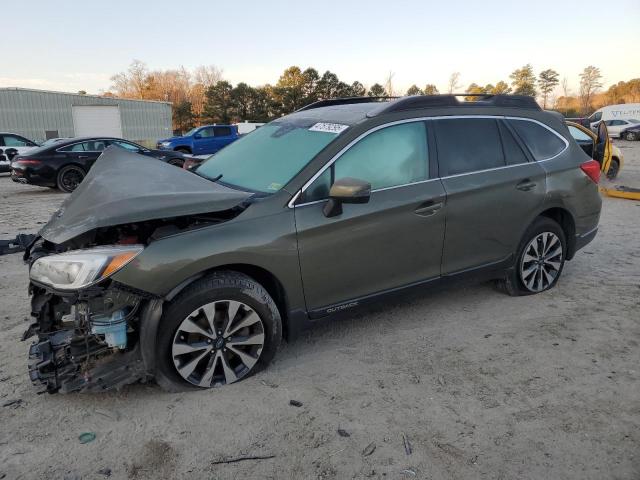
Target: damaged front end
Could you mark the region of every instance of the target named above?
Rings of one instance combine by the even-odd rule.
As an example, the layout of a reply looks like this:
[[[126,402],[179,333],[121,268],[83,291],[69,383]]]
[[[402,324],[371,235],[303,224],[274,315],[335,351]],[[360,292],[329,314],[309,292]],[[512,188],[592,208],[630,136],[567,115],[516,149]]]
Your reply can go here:
[[[142,305],[147,299],[140,295],[120,289],[112,282],[107,286],[95,286],[77,293],[65,294],[32,284],[30,290],[32,297],[32,315],[37,320],[25,334],[25,338],[37,334],[37,340],[29,348],[29,375],[32,383],[45,385],[48,392],[101,391],[120,387],[149,377],[141,354],[140,341]]]
[[[114,281],[111,275],[125,268],[137,268],[136,258],[149,245],[166,237],[228,221],[240,215],[249,205],[252,194],[228,188],[169,165],[118,149],[107,149],[84,180],[36,236],[22,241],[20,245],[6,244],[13,251],[26,249],[24,259],[29,265],[31,303],[34,322],[24,334],[23,340],[37,336],[29,351],[29,374],[33,383],[45,385],[48,392],[104,391],[154,377],[154,350],[159,319],[162,311],[163,298]]]

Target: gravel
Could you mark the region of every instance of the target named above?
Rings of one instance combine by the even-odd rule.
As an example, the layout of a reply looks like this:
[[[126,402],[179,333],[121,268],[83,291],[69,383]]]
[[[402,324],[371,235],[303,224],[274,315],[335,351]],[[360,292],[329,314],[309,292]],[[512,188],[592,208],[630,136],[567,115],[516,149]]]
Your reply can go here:
[[[153,384],[130,386],[121,391],[102,394],[47,395],[29,383],[26,370],[28,342],[19,342],[28,317],[27,273],[19,254],[0,258],[0,403],[22,400],[0,411],[0,478],[103,478],[107,469],[113,478],[279,478],[496,478],[629,479],[640,477],[640,202],[605,197],[599,236],[567,264],[557,288],[543,294],[519,298],[507,297],[485,284],[426,293],[418,300],[389,303],[368,314],[319,326],[305,337],[284,345],[270,368],[246,380],[217,390],[191,393],[165,393]],[[37,230],[66,196],[53,190],[15,184],[0,174],[0,239]],[[616,183],[640,187],[640,143],[620,142],[626,163]],[[96,440],[83,446],[77,441],[81,432],[96,432]],[[241,462],[217,464],[216,459],[255,457]],[[402,438],[410,438],[412,455],[408,456]],[[292,397],[304,404],[304,408],[290,408]],[[336,435],[337,428],[350,434]]]

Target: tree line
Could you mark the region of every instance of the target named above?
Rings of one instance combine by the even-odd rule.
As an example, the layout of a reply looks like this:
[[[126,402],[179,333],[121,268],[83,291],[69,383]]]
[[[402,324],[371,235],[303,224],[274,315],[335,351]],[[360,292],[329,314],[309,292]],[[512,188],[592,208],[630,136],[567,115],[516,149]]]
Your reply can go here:
[[[142,61],[134,60],[127,71],[112,76],[113,87],[104,95],[128,98],[171,101],[173,105],[173,124],[175,130],[183,132],[196,125],[211,123],[226,123],[242,121],[265,122],[289,113],[317,100],[366,95],[376,97],[407,95],[430,95],[440,93],[434,84],[427,84],[422,88],[414,84],[403,93],[393,88],[391,71],[384,85],[376,83],[367,88],[359,81],[348,83],[343,81],[334,73],[328,70],[321,74],[311,66],[303,70],[297,66],[291,66],[284,71],[276,83],[255,87],[243,82],[233,85],[224,79],[222,70],[214,66],[201,66],[190,72],[184,68],[150,71]],[[528,64],[511,72],[509,82],[502,80],[485,85],[470,83],[464,91],[467,101],[485,94],[518,94],[536,97],[543,108],[555,109],[569,116],[586,114],[603,104],[640,101],[640,79],[617,83],[602,94],[602,75],[596,66],[587,66],[580,75],[579,91],[575,94],[569,90],[567,78],[560,80],[558,72],[550,68],[535,74],[532,65]],[[446,93],[461,93],[460,72],[454,72],[449,79]]]

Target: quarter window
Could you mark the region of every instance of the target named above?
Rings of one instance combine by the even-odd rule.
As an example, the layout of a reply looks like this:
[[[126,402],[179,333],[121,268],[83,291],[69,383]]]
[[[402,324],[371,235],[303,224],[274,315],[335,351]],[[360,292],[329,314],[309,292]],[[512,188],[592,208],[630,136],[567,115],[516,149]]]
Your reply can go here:
[[[522,149],[506,126],[503,122],[499,122],[499,126],[506,165],[515,165],[527,163],[528,159]]]
[[[335,180],[350,177],[369,182],[373,190],[409,184],[428,179],[428,153],[426,139],[426,130],[424,122],[411,122],[383,128],[370,134],[361,140],[344,153],[336,162],[314,181],[305,192],[301,202],[317,201],[328,198],[329,188]]]
[[[508,122],[515,130],[530,151],[534,158],[538,161],[548,159],[557,155],[565,149],[565,143],[555,134],[548,129],[537,123],[525,120],[512,120]]]
[[[455,118],[437,120],[433,122],[435,126],[439,165],[442,170],[441,176],[453,175],[490,169],[505,166],[505,163],[497,121],[489,118]]]

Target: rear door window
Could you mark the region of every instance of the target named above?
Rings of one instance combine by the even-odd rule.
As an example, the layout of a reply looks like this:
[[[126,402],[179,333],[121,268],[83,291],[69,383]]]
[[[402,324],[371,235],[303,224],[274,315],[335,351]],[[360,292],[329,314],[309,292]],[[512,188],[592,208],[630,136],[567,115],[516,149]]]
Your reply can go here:
[[[59,151],[66,152],[96,152],[103,151],[106,147],[106,142],[102,140],[98,140],[94,141],[91,141],[79,143],[65,147],[59,149]]]
[[[593,139],[591,137],[584,132],[577,128],[573,126],[569,125],[568,128],[573,138],[577,141],[583,141],[581,142],[591,141],[592,143]]]
[[[434,120],[439,165],[441,170],[441,176],[448,176],[501,167],[506,165],[503,153],[501,140],[497,120],[492,118],[453,118]]]
[[[224,137],[231,136],[231,128],[229,127],[214,127],[215,137]]]
[[[557,135],[547,128],[537,123],[526,120],[509,119],[508,121],[522,140],[537,161],[545,160],[554,157],[563,151],[566,147],[565,142]]]

